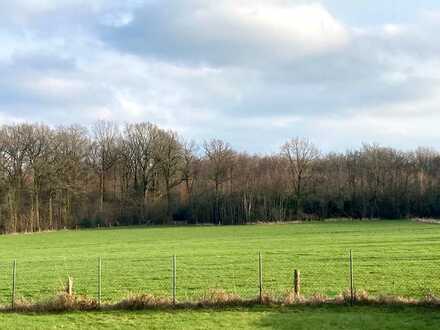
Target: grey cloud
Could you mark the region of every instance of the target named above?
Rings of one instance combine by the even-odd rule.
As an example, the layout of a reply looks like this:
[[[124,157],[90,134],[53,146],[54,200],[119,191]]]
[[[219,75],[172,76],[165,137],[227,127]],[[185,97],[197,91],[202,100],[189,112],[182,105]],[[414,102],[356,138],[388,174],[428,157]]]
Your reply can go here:
[[[194,18],[196,12],[204,9],[200,2],[189,1],[174,3],[170,6],[154,3],[137,12],[132,23],[122,27],[105,27],[100,30],[103,41],[108,43],[111,47],[143,56],[163,59],[184,65],[197,66],[204,65],[223,68],[226,72],[232,68],[242,70],[242,79],[230,81],[240,91],[239,103],[232,99],[221,105],[229,114],[246,116],[254,113],[271,115],[275,113],[298,113],[306,115],[330,111],[345,114],[344,110],[390,103],[403,100],[423,97],[432,90],[433,81],[409,75],[407,81],[390,84],[382,79],[382,75],[398,73],[403,70],[412,70],[397,63],[400,56],[409,56],[416,62],[421,52],[430,57],[429,51],[436,53],[427,43],[428,36],[420,40],[421,30],[416,29],[402,36],[385,36],[381,26],[363,35],[352,33],[350,42],[328,52],[287,57],[280,57],[269,43],[266,47],[245,40],[235,39],[225,21],[225,31],[230,31],[231,36],[227,39],[205,38],[194,31],[205,29],[209,31],[218,26],[216,22],[197,27],[197,19],[191,25],[190,18]],[[433,36],[432,23],[427,25],[424,32]],[[249,80],[245,77],[248,72],[252,78],[257,77],[256,81]]]
[[[271,7],[260,8],[262,4],[267,5],[283,3],[279,1],[254,2],[248,1],[226,1],[222,2],[189,0],[190,1],[167,1],[165,5],[161,2],[153,2],[134,12],[132,23],[119,27],[103,27],[99,30],[102,40],[117,48],[143,55],[194,65],[202,64],[228,66],[271,65],[278,61],[288,61],[293,58],[302,56],[307,52],[304,48],[318,36],[321,43],[331,49],[340,41],[333,39],[341,38],[341,44],[345,42],[346,35],[343,27],[320,6],[313,4],[301,7],[284,4],[285,10],[292,9],[292,15],[297,10],[309,15],[316,14],[321,15],[321,21],[310,23],[313,28],[321,29],[317,33],[308,35],[303,32],[308,29],[299,27],[295,30],[295,20],[300,17],[293,17],[289,24],[278,23],[275,19],[269,22]],[[231,10],[242,5],[248,5],[242,10]],[[252,10],[260,13],[261,17],[256,15]],[[306,17],[304,24],[309,24]],[[286,33],[285,39],[280,38]],[[263,19],[267,17],[268,23]]]
[[[383,25],[353,27],[340,22],[335,22],[344,28],[342,42],[305,50],[306,39],[290,46],[283,38],[272,42],[261,30],[241,25],[234,19],[228,19],[224,10],[220,16],[213,15],[214,1],[170,1],[139,2],[99,1],[93,5],[72,1],[39,10],[12,8],[10,18],[0,12],[0,27],[8,29],[9,38],[15,38],[17,45],[3,61],[0,53],[0,119],[9,116],[54,123],[77,122],[86,123],[100,117],[124,121],[150,120],[200,140],[215,136],[223,138],[243,149],[270,151],[291,135],[315,136],[321,142],[342,145],[352,137],[355,141],[377,137],[395,143],[400,138],[376,132],[384,130],[371,119],[365,133],[347,127],[374,115],[385,123],[393,123],[402,116],[398,112],[401,104],[414,104],[418,111],[406,113],[408,120],[433,112],[432,102],[427,105],[421,101],[434,98],[440,88],[440,69],[437,58],[440,51],[436,42],[438,24],[435,19],[427,20],[415,17],[411,24],[405,24],[402,32],[387,35]],[[330,128],[340,129],[342,137],[338,140],[324,135]],[[427,141],[422,127],[417,127],[418,137],[411,136],[414,141]],[[30,34],[33,47],[18,47],[25,41]],[[381,109],[396,109],[382,116]],[[275,1],[280,4],[289,2]]]

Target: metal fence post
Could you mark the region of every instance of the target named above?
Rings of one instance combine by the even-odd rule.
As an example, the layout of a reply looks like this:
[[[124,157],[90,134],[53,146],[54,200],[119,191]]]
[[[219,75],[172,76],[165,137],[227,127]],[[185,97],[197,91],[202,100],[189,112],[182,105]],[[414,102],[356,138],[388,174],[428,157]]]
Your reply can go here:
[[[259,299],[260,303],[262,303],[263,297],[262,298],[263,282],[263,270],[262,259],[261,252],[259,252],[259,287]]]
[[[172,260],[172,293],[173,305],[177,304],[176,303],[176,257],[177,256],[173,255]]]
[[[16,259],[13,260],[12,277],[12,302],[11,300],[12,309],[15,309],[16,291]]]
[[[102,288],[102,260],[100,256],[98,259],[98,306],[101,307]]]
[[[353,305],[355,301],[354,286],[353,266],[353,260],[352,251],[350,248],[349,257],[349,266],[350,284],[350,301],[351,305]]]

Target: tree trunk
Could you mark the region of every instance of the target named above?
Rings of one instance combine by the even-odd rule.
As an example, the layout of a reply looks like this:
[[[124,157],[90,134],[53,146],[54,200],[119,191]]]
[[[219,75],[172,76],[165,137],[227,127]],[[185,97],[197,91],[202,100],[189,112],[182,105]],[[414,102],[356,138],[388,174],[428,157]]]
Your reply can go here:
[[[104,172],[105,171],[101,170],[100,179],[100,205],[99,209],[101,213],[103,212],[104,202]]]
[[[39,206],[40,208],[39,197],[39,189],[37,188],[35,192],[35,211],[36,229],[39,231],[41,231],[40,222],[40,213]]]
[[[31,198],[31,208],[29,220],[29,228],[26,228],[26,232],[28,230],[31,232],[35,231],[34,230],[34,226],[35,208],[34,202],[35,198],[35,194],[33,191]]]
[[[170,223],[171,223],[172,219],[171,204],[171,193],[169,185],[169,183],[166,183],[166,190],[167,208],[167,222]]]
[[[52,195],[50,195],[49,200],[49,227],[52,231],[53,227],[53,199]]]
[[[8,197],[9,206],[10,220],[10,224],[12,231],[13,232],[15,233],[17,229],[16,217],[15,213],[13,193],[11,192],[9,192]]]
[[[146,185],[144,185],[143,199],[142,208],[142,217],[145,221],[147,219],[148,205],[148,189]]]
[[[297,202],[296,209],[296,217],[298,220],[303,211],[302,208],[302,176],[300,175],[298,175],[297,179],[296,204]]]

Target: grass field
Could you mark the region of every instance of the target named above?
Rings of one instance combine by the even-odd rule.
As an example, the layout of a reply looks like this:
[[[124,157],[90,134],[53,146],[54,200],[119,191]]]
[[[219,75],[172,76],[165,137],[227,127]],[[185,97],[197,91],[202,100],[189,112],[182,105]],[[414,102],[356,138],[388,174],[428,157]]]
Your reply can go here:
[[[440,321],[440,311],[431,308],[413,307],[398,307],[336,306],[314,307],[299,306],[299,307],[280,308],[258,307],[242,309],[212,310],[147,311],[131,312],[114,311],[110,312],[80,312],[61,314],[45,314],[41,315],[25,314],[0,314],[1,329],[100,329],[104,328],[113,329],[255,329],[308,329],[312,330],[319,329],[347,329],[351,330],[362,329],[412,329],[416,330],[425,329],[437,329]]]
[[[280,295],[292,287],[292,273],[295,268],[300,269],[302,276],[302,292],[307,295],[317,292],[329,295],[336,295],[348,287],[348,251],[353,248],[355,277],[355,286],[359,289],[365,289],[372,294],[395,294],[407,296],[420,297],[428,293],[440,295],[440,226],[435,224],[425,224],[408,221],[338,221],[334,222],[275,225],[173,227],[108,229],[43,233],[28,235],[9,235],[0,237],[0,302],[8,304],[11,298],[11,265],[13,259],[17,259],[17,296],[29,299],[38,299],[52,295],[60,289],[68,276],[74,277],[74,288],[77,293],[97,296],[97,258],[102,257],[102,293],[104,302],[117,301],[129,293],[146,292],[169,297],[171,290],[171,255],[177,254],[177,296],[179,300],[192,299],[200,296],[208,289],[221,288],[244,297],[255,297],[258,292],[258,250],[263,254],[264,282],[265,291]]]

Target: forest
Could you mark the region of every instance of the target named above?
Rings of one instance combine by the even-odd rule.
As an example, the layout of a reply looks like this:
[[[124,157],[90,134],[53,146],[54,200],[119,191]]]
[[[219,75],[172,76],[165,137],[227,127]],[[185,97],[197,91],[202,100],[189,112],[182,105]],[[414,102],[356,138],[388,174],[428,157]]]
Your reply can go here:
[[[440,217],[440,154],[435,150],[427,148],[403,151],[374,144],[364,144],[359,149],[342,152],[323,152],[307,138],[294,137],[281,145],[278,152],[268,155],[250,154],[236,151],[229,143],[218,139],[207,140],[199,145],[180,136],[174,131],[162,129],[148,122],[121,125],[111,121],[99,121],[89,127],[78,125],[52,127],[41,124],[22,124],[4,125],[0,127],[0,229],[2,233],[27,232],[85,227],[160,224],[241,224],[257,222],[278,222],[296,220],[315,220],[335,217],[392,219],[414,217]]]

